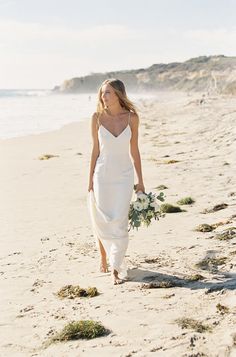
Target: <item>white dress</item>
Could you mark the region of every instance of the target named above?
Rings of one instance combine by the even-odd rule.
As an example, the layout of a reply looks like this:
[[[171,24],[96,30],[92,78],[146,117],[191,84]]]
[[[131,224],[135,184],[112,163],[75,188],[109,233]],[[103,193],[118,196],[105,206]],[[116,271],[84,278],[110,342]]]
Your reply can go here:
[[[96,238],[96,243],[98,248],[98,239],[100,240],[106,252],[111,268],[117,270],[121,278],[127,277],[127,265],[125,261],[125,255],[128,245],[128,215],[130,202],[132,197],[134,182],[134,168],[131,160],[129,146],[131,137],[130,118],[130,112],[129,114],[128,123],[124,130],[116,137],[107,129],[101,124],[99,125],[98,134],[100,149],[100,153],[97,159],[93,176],[93,189],[88,192],[88,206],[91,219],[93,232]]]

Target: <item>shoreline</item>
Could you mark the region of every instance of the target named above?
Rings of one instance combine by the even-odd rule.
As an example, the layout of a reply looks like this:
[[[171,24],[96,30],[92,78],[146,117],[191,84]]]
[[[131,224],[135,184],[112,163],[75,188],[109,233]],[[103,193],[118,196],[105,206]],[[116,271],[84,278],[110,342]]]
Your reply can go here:
[[[68,123],[64,124],[60,127],[57,129],[52,129],[40,132],[31,133],[17,136],[2,138],[0,138],[0,144],[3,143],[8,140],[22,139],[25,138],[25,139],[31,136],[36,136],[50,133],[57,132],[64,129],[64,127],[74,125],[74,124],[77,125],[81,123],[88,122],[90,118],[84,118],[83,120],[77,121],[72,121]]]
[[[183,97],[187,96],[192,97],[196,97],[201,96],[202,93],[192,93],[188,94],[184,92],[180,91],[158,91],[156,92],[151,92],[147,94],[143,93],[131,93],[130,96],[134,102],[138,107],[143,101],[147,102],[158,101],[163,102],[166,100],[175,101],[175,97]],[[81,120],[72,120],[68,123],[60,124],[60,126],[56,128],[46,129],[42,129],[42,131],[34,131],[30,133],[20,134],[16,136],[4,137],[0,137],[0,142],[11,139],[26,137],[32,135],[38,135],[50,132],[55,131],[61,130],[64,126],[69,125],[75,123],[85,122],[90,120],[90,116],[84,113],[79,116],[81,116]],[[73,98],[78,96],[78,98],[82,95],[74,93],[70,94],[65,94],[55,95],[56,98],[60,97],[61,98]],[[96,107],[96,103],[90,102],[89,106],[91,110],[86,109],[91,114]],[[39,99],[40,100],[46,97],[33,97],[33,99]],[[77,113],[78,107],[75,106],[73,110]],[[51,108],[48,108],[48,113],[52,110]],[[83,97],[88,95],[82,94]],[[23,99],[27,99],[27,97],[23,97]],[[93,96],[97,95],[94,92]],[[21,97],[16,99],[22,99]],[[30,96],[29,99],[32,99]],[[51,116],[49,114],[47,116]]]

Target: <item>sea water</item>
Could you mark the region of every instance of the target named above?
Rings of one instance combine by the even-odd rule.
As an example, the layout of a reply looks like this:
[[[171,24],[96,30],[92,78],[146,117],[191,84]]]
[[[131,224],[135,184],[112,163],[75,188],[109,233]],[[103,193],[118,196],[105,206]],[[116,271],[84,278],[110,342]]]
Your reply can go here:
[[[70,94],[65,95],[57,94],[49,90],[0,90],[0,139],[16,137],[56,130],[71,122],[86,120],[96,108],[96,95],[80,94],[76,95]]]
[[[0,90],[0,139],[4,139],[40,133],[59,129],[63,126],[72,122],[76,122],[88,120],[96,109],[97,99],[97,94],[93,93],[89,94],[57,94],[50,90],[40,90],[34,89],[16,90],[13,89],[9,90]],[[141,98],[149,98],[153,96],[149,94],[130,94],[129,97],[136,105]]]

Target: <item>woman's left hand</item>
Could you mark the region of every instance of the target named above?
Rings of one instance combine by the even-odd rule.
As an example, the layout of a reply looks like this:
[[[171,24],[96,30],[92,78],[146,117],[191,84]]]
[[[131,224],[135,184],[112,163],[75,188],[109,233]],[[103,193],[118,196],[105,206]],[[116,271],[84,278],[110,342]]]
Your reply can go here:
[[[135,193],[139,192],[137,191],[143,191],[141,192],[145,193],[145,188],[143,183],[139,183],[135,185]]]

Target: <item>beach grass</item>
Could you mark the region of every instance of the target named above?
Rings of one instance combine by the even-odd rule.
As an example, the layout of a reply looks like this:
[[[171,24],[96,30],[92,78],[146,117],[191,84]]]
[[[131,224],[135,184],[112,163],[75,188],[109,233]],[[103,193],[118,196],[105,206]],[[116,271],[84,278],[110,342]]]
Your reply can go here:
[[[177,201],[177,204],[180,205],[189,205],[194,203],[195,201],[192,197],[188,196],[186,197],[185,197]]]
[[[91,339],[106,335],[110,332],[99,322],[91,320],[81,320],[79,321],[73,321],[65,325],[63,329],[59,332],[55,333],[55,335],[51,337],[50,342],[65,341],[81,339]]]
[[[161,204],[160,209],[161,212],[164,213],[172,213],[181,212],[183,211],[180,207],[176,206],[173,205],[168,203],[163,203],[165,204]]]

